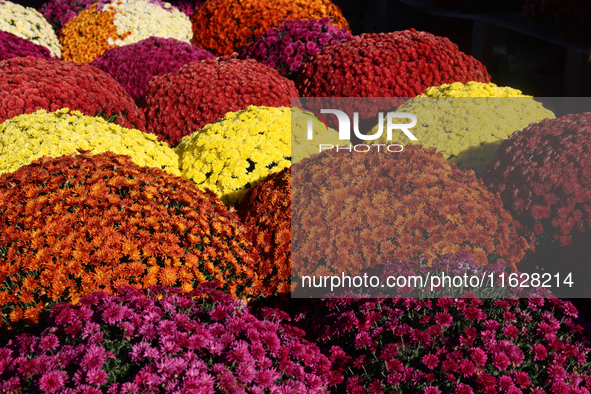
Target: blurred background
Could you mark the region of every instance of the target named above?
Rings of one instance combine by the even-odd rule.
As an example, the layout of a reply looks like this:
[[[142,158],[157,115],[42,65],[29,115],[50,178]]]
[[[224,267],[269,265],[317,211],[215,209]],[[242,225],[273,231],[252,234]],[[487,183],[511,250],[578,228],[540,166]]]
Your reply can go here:
[[[591,0],[378,0],[333,0],[341,9],[350,24],[353,34],[388,32],[413,28],[446,37],[458,45],[459,49],[483,62],[497,85],[508,86],[522,90],[524,94],[546,97],[591,97]],[[44,1],[15,0],[15,2],[38,9]]]

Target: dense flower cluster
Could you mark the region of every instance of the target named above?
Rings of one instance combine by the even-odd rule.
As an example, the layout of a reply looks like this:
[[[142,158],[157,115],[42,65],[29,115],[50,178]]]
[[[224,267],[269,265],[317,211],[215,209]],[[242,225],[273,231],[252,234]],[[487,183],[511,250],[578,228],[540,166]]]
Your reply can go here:
[[[126,45],[137,42],[152,36],[166,38],[171,38],[190,43],[193,37],[193,33],[190,19],[183,13],[168,3],[163,1],[147,0],[117,0],[103,6],[100,10],[107,11],[113,11],[116,13],[114,23],[117,28],[119,38],[115,39],[108,39],[109,44],[120,46]],[[132,33],[125,37],[121,36],[128,32]]]
[[[529,239],[533,242],[547,237],[563,246],[569,245],[575,235],[589,231],[591,221],[591,112],[582,114],[566,115],[556,119],[548,119],[529,126],[522,131],[514,134],[502,144],[490,165],[483,174],[484,181],[491,191],[500,193],[501,198],[508,210],[512,212],[513,216],[524,224]]]
[[[456,44],[444,37],[435,36],[429,33],[412,29],[390,33],[363,34],[351,40],[326,48],[314,56],[303,66],[297,84],[301,94],[305,97],[412,97],[425,93],[426,88],[454,82],[465,83],[469,81],[490,82],[490,77],[484,65],[472,57],[460,52]]]
[[[572,0],[567,2],[559,0],[525,0],[523,10],[523,16],[533,22],[542,25],[555,29],[561,34],[571,39],[575,39],[584,41],[591,42],[591,0]]]
[[[588,349],[581,334],[583,328],[576,322],[577,310],[570,302],[557,299],[530,298],[497,300],[473,298],[407,299],[331,299],[320,301],[314,306],[301,310],[298,316],[310,339],[315,339],[322,350],[331,357],[337,377],[344,375],[344,379],[337,388],[337,392],[358,393],[413,393],[436,394],[447,393],[470,394],[475,393],[496,394],[588,393],[591,388],[591,365],[587,360]]]
[[[419,143],[424,146],[432,146],[442,153],[445,158],[455,163],[461,168],[473,169],[478,175],[489,164],[502,141],[506,139],[514,132],[547,118],[555,118],[552,111],[545,109],[542,104],[530,97],[524,97],[520,91],[507,88],[499,88],[495,85],[475,82],[470,82],[466,84],[456,83],[428,89],[426,94],[420,97],[413,98],[398,108],[397,112],[412,113],[420,122],[412,128],[412,134],[418,139],[415,141],[404,139],[410,143]],[[378,142],[385,143],[387,136],[384,132]],[[375,126],[370,134],[376,133],[379,126]],[[385,130],[386,120],[380,127]]]
[[[11,33],[3,31],[0,31],[0,61],[16,57],[24,57],[29,56],[50,59],[54,57],[52,57],[48,48],[37,44],[29,40],[17,36]]]
[[[66,23],[75,17],[81,12],[89,8],[94,4],[97,3],[101,6],[108,3],[110,0],[49,0],[41,6],[40,11],[47,21],[51,24],[53,28],[58,34]]]
[[[251,298],[260,294],[257,273],[260,259],[251,251],[252,246],[238,217],[229,212],[213,193],[200,191],[190,182],[156,168],[136,166],[128,157],[107,152],[99,155],[68,155],[57,158],[43,158],[14,172],[0,176],[0,254],[0,305],[4,327],[22,321],[35,323],[40,312],[48,305],[58,302],[77,303],[83,296],[96,291],[114,293],[122,286],[145,288],[155,285],[180,286],[188,292],[201,282],[217,281],[226,293],[238,298],[243,297]]]
[[[263,267],[260,272],[267,272],[267,277],[263,282],[263,294],[268,297],[277,293],[285,297],[290,290],[291,262],[291,173],[288,167],[281,171],[270,175],[265,179],[250,189],[236,207],[238,214],[246,225],[256,230],[250,233],[252,243],[263,260]]]
[[[179,288],[154,287],[143,291],[127,287],[122,289],[119,296],[110,296],[102,291],[81,298],[79,307],[61,303],[53,307],[46,328],[38,335],[20,335],[0,349],[0,391],[4,393],[17,392],[65,392],[76,394],[174,393],[203,394],[226,393],[305,393],[326,394],[331,373],[329,361],[314,344],[303,339],[304,332],[281,321],[289,318],[286,314],[269,311],[266,319],[260,319],[249,313],[244,304],[206,284],[184,296]]]
[[[101,11],[97,10],[98,4],[93,4],[91,7],[81,12],[75,17],[65,24],[58,35],[62,48],[62,59],[68,61],[74,61],[80,63],[88,63],[104,53],[108,49],[115,47],[113,44],[109,44],[108,39],[113,39],[118,38],[117,29],[114,23],[115,19],[115,12],[111,11]],[[123,37],[130,36],[131,32],[123,33]],[[89,34],[90,30],[93,34]]]
[[[343,43],[328,47],[314,55],[302,66],[296,85],[302,97],[414,97],[424,93],[428,87],[457,82],[465,83],[469,81],[491,82],[485,66],[471,56],[466,55],[458,49],[457,45],[444,37],[435,36],[429,33],[411,29],[397,32],[363,34]],[[345,112],[359,112],[361,119],[373,118],[380,109],[373,106],[362,108],[357,105],[348,110],[344,107]],[[399,105],[398,101],[381,99],[380,105],[387,105],[387,111]],[[310,108],[325,108],[313,103]]]
[[[52,112],[64,108],[76,110],[90,116],[101,116],[111,119],[115,118],[116,123],[124,127],[134,128],[145,131],[145,121],[143,116],[128,93],[108,74],[94,67],[86,65],[62,61],[54,61],[38,58],[28,57],[26,58],[14,58],[0,62],[0,123],[7,119],[23,114],[27,114],[43,109]]]
[[[365,153],[326,151],[292,166],[293,184],[298,186],[292,189],[292,272],[296,275],[328,275],[353,274],[395,258],[406,259],[421,255],[430,260],[439,255],[463,251],[472,253],[476,262],[482,265],[496,262],[516,270],[516,265],[525,255],[527,241],[517,235],[518,225],[503,207],[500,199],[488,191],[472,171],[463,171],[447,161],[433,148],[425,148],[419,145],[409,145],[400,153],[371,150]]]
[[[150,82],[148,91],[145,97],[147,105],[145,112],[147,123],[147,129],[172,146],[178,144],[182,137],[187,136],[222,117],[227,113],[246,109],[249,105],[278,107],[291,105],[291,97],[299,97],[292,81],[279,75],[277,71],[269,68],[253,60],[242,60],[225,56],[215,59],[208,59],[198,63],[188,63],[176,72],[154,77]]]
[[[252,58],[276,70],[285,77],[295,80],[302,65],[314,54],[320,51],[326,46],[338,44],[353,37],[345,28],[339,28],[330,24],[330,18],[326,17],[319,20],[315,19],[303,20],[285,20],[280,26],[269,29],[266,33],[260,36],[255,43],[241,51],[241,58]]]
[[[13,3],[7,0],[0,0],[0,31],[4,31],[12,33],[17,36],[31,41],[49,49],[52,56],[59,57],[61,56],[60,44],[51,26],[38,11],[30,7],[25,7],[19,4]]]
[[[127,91],[136,101],[143,97],[148,89],[148,83],[152,77],[176,71],[185,64],[191,62],[198,62],[204,59],[215,58],[209,52],[184,42],[169,38],[150,37],[137,43],[114,48],[107,50],[104,54],[92,61],[91,65],[96,67],[112,75]]]
[[[151,37],[171,38],[190,43],[193,34],[189,18],[179,10],[164,2],[145,0],[118,0],[110,3],[93,5],[66,23],[59,35],[63,48],[63,59],[79,62],[90,62],[110,48],[132,44]]]
[[[157,141],[154,135],[146,133],[133,129],[127,129],[99,118],[86,116],[76,110],[69,113],[67,108],[49,114],[44,110],[40,110],[32,114],[23,115],[7,120],[0,125],[0,174],[7,172],[13,172],[43,156],[55,157],[80,151],[87,151],[91,154],[96,154],[108,151],[118,154],[130,156],[131,160],[138,165],[160,168],[171,174],[180,175],[178,167],[178,157],[174,151],[164,143]]]
[[[342,14],[340,9],[329,0],[245,0],[238,2],[231,0],[209,0],[194,13],[192,20],[194,32],[193,44],[219,55],[228,55],[254,43],[258,36],[264,33],[269,29],[279,25],[283,19],[297,20],[330,17],[334,26],[348,28],[348,24]]]
[[[210,189],[218,195],[226,205],[232,205],[241,198],[251,186],[271,173],[280,171],[291,165],[291,146],[290,109],[284,107],[278,108],[249,106],[247,110],[227,113],[224,118],[183,139],[176,149],[179,159],[179,166],[183,178],[193,180],[199,187]]]

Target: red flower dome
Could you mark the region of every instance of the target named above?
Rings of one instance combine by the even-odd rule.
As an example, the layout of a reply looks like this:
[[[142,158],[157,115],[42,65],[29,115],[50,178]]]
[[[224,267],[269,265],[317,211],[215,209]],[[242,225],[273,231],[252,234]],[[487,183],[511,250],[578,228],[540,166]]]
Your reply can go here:
[[[424,93],[428,87],[457,82],[465,83],[469,81],[490,82],[490,77],[484,65],[474,58],[459,51],[458,46],[445,37],[438,37],[426,32],[412,29],[389,33],[373,33],[360,35],[351,40],[326,48],[312,56],[302,67],[296,85],[302,97],[414,97]],[[375,108],[367,113],[360,111],[360,117],[364,119],[373,117],[380,110]],[[381,104],[399,105],[401,100],[391,100],[387,103],[382,99]]]
[[[279,75],[277,71],[252,60],[241,60],[228,56],[216,59],[209,59],[196,63],[188,63],[176,72],[154,77],[149,84],[149,89],[145,97],[147,106],[145,111],[148,131],[155,134],[162,140],[174,146],[178,144],[183,137],[189,135],[229,113],[247,109],[249,105],[274,107],[291,106],[291,97],[299,97],[293,81]]]
[[[0,62],[0,123],[10,118],[23,114],[29,114],[41,109],[53,112],[63,108],[80,111],[86,115],[109,118],[116,117],[116,123],[124,127],[133,128],[145,131],[145,120],[130,96],[110,75],[92,66],[70,62],[49,60],[31,57],[17,57]]]
[[[507,209],[511,211],[514,217],[523,223],[530,241],[540,244],[541,239],[549,238],[563,246],[569,245],[575,235],[587,232],[591,229],[591,113],[565,115],[556,119],[547,119],[529,126],[522,131],[514,133],[498,149],[492,162],[481,176],[491,191],[499,193]]]
[[[276,293],[280,295],[286,295],[290,290],[291,260],[291,170],[287,168],[279,172],[269,175],[266,180],[259,182],[255,187],[251,188],[237,206],[238,215],[242,218],[247,227],[255,230],[249,232],[251,240],[255,247],[257,252],[263,259],[262,267],[259,271],[261,275],[266,274],[266,279],[262,279],[264,295],[270,296]]]

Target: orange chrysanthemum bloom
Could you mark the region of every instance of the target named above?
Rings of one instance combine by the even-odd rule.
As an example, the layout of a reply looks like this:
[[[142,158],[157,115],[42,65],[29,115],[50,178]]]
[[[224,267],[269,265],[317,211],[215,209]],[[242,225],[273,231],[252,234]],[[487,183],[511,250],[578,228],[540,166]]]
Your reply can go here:
[[[212,192],[200,191],[190,182],[155,168],[141,167],[131,162],[128,157],[107,152],[99,155],[68,155],[55,158],[42,158],[14,172],[0,176],[0,294],[1,328],[6,328],[24,319],[29,323],[37,319],[39,311],[52,304],[66,301],[77,303],[82,296],[100,290],[115,294],[124,285],[146,288],[152,285],[178,286],[189,290],[206,281],[218,281],[224,290],[236,298],[251,298],[260,295],[260,259],[253,251],[253,247],[238,216],[230,212]]]
[[[62,59],[68,61],[72,61],[80,63],[89,63],[101,55],[108,49],[116,47],[108,43],[108,39],[121,39],[131,34],[131,32],[127,32],[120,36],[115,25],[115,11],[97,11],[97,4],[93,4],[89,9],[83,11],[77,16],[68,22],[59,33],[58,38],[62,47]]]
[[[330,17],[334,26],[348,28],[348,24],[340,9],[329,0],[245,0],[237,2],[233,0],[208,0],[205,4],[195,11],[192,18],[193,28],[193,43],[218,55],[227,55],[255,42],[256,38],[271,28],[279,25],[282,19],[294,20],[301,19],[320,19],[324,17]]]
[[[525,239],[518,234],[519,225],[504,208],[500,198],[488,191],[472,170],[460,170],[434,149],[410,144],[398,153],[377,150],[376,145],[367,153],[327,151],[292,166],[292,269],[295,275],[350,275],[396,258],[409,259],[420,255],[430,260],[440,255],[464,251],[473,254],[475,262],[484,265],[494,262],[504,264],[516,270],[528,247]]]
[[[270,296],[275,295],[286,296],[290,289],[291,263],[291,170],[287,168],[280,172],[269,175],[265,180],[258,183],[255,187],[251,188],[237,206],[237,213],[243,220],[246,226],[254,230],[249,233],[256,250],[263,260],[260,272],[264,296]]]

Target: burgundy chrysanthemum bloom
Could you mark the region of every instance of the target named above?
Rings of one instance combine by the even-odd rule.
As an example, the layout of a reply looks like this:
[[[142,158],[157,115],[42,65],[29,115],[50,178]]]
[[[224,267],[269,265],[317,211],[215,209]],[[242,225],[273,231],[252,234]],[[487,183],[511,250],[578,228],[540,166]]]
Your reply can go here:
[[[58,60],[51,55],[49,49],[26,39],[19,37],[9,32],[4,31],[0,31],[0,61],[18,57],[24,57],[29,56],[51,60]]]
[[[214,59],[213,55],[207,51],[184,42],[171,38],[150,37],[144,40],[128,45],[113,48],[106,51],[99,57],[93,60],[90,64],[112,75],[130,95],[137,101],[143,98],[148,89],[148,83],[152,77],[176,71],[189,62],[198,62],[205,59]]]
[[[89,65],[63,61],[56,61],[31,57],[24,58],[12,58],[0,62],[0,123],[7,119],[23,114],[29,114],[41,109],[53,112],[66,107],[72,110],[77,110],[89,116],[102,116],[107,118],[116,117],[116,123],[124,127],[133,128],[145,131],[145,120],[129,94],[109,75],[103,71]]]
[[[502,201],[513,216],[525,225],[527,234],[532,244],[545,236],[564,247],[571,243],[573,237],[589,231],[591,223],[591,152],[588,147],[591,146],[591,112],[567,115],[555,119],[546,119],[511,135],[497,151],[491,163],[482,174],[482,178],[491,191],[500,193]]]
[[[279,75],[276,70],[271,69],[253,60],[240,60],[227,55],[216,59],[209,59],[196,63],[188,63],[177,71],[152,78],[149,84],[149,89],[145,96],[147,106],[145,111],[148,131],[157,135],[160,140],[166,141],[173,146],[178,144],[183,137],[189,135],[229,113],[246,109],[249,105],[274,107],[291,106],[291,97],[299,97],[292,81]]]
[[[311,306],[306,306],[295,312],[295,316],[306,316],[297,323],[316,341],[326,354],[331,354],[334,369],[345,378],[334,387],[335,392],[351,392],[368,393],[380,384],[388,388],[395,386],[397,392],[415,392],[419,386],[425,388],[421,393],[438,393],[432,387],[449,387],[448,392],[498,394],[517,394],[536,387],[551,387],[558,381],[569,379],[570,390],[577,393],[586,393],[591,382],[591,363],[586,358],[581,365],[581,356],[576,348],[587,354],[589,350],[582,335],[570,326],[574,323],[559,306],[564,301],[553,299],[539,299],[536,303],[538,311],[527,310],[534,321],[551,321],[558,326],[555,340],[548,343],[544,334],[531,329],[527,335],[508,340],[501,330],[489,330],[494,320],[497,326],[505,325],[503,313],[518,314],[526,309],[531,299],[506,299],[507,308],[491,299],[457,298],[439,302],[428,300],[396,298],[333,298],[318,300]],[[453,320],[444,332],[425,342],[420,337],[424,332],[413,327],[420,327],[423,322],[436,323],[437,316],[453,315]],[[480,309],[489,320],[471,320],[461,313],[470,308]],[[375,348],[359,348],[355,340],[364,334],[370,336],[375,344]],[[519,317],[512,325],[517,329],[527,328],[531,323]],[[358,324],[341,325],[335,329],[344,316],[348,321],[357,320]],[[545,360],[538,359],[536,354],[546,350]],[[383,317],[377,321],[372,319],[375,311]],[[372,320],[372,324],[368,328],[363,322]]]

